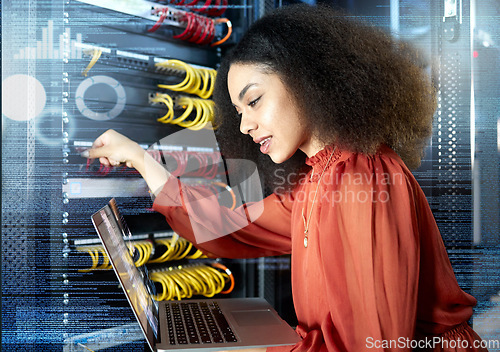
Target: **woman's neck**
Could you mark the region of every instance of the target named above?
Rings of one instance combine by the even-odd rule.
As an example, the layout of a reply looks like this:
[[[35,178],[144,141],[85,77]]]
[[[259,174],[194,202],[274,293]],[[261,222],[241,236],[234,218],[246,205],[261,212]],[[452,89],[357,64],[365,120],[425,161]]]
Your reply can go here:
[[[312,137],[307,142],[302,145],[299,149],[303,152],[310,158],[315,155],[326,147],[325,143],[320,141],[316,138]]]

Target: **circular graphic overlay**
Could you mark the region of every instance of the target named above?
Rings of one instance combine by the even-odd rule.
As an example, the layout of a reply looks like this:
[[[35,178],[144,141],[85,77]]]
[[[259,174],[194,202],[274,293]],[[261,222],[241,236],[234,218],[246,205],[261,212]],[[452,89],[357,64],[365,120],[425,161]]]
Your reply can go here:
[[[81,82],[76,91],[75,98],[76,105],[81,114],[92,120],[103,121],[110,120],[118,116],[124,109],[126,101],[126,95],[124,87],[116,80],[112,77],[100,75],[102,76],[95,76],[88,78]],[[90,109],[85,102],[85,92],[91,87],[99,84],[103,84],[110,87],[115,91],[116,97],[116,102],[113,108],[108,111],[95,111]]]
[[[10,76],[2,81],[2,114],[6,116],[7,118],[18,121],[28,121],[38,116],[43,110],[46,104],[46,92],[39,80],[31,76],[20,74]]]

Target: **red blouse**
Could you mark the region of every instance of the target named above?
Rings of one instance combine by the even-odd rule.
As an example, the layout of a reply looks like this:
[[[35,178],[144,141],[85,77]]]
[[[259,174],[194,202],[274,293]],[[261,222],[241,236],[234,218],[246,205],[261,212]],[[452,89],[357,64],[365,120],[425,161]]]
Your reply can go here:
[[[269,348],[268,351],[409,351],[416,347],[431,347],[428,351],[487,351],[473,346],[473,342],[481,339],[465,322],[471,317],[476,300],[459,287],[437,226],[423,191],[398,155],[389,147],[383,146],[372,156],[336,149],[329,163],[333,147],[327,147],[306,161],[313,171],[289,194],[273,194],[259,202],[245,205],[233,211],[219,206],[216,198],[202,190],[187,187],[171,176],[154,203],[154,209],[164,215],[174,231],[186,238],[210,256],[230,258],[245,258],[278,255],[291,253],[293,299],[299,324],[296,330],[303,340],[295,346]],[[304,248],[304,222],[302,213],[309,225],[308,248]],[[313,200],[319,176],[324,171],[314,204]]]

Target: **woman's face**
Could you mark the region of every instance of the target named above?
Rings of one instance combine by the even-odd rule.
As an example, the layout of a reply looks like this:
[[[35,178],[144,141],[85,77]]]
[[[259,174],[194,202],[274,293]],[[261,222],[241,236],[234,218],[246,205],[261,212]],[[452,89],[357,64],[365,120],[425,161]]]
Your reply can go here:
[[[248,64],[232,64],[228,73],[228,88],[232,103],[240,116],[240,131],[250,136],[263,154],[268,154],[275,163],[281,163],[289,159],[299,148],[309,156],[308,149],[311,139],[311,134],[302,123],[299,110],[292,99],[291,95],[287,90],[278,75],[271,73],[266,73],[265,69],[256,65]]]

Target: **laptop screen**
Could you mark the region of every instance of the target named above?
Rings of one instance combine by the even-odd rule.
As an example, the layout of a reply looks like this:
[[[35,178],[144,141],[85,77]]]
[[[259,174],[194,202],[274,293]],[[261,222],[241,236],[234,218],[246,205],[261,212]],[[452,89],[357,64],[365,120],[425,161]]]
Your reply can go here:
[[[154,339],[158,337],[158,321],[156,313],[156,305],[145,283],[148,279],[139,271],[135,265],[123,238],[125,234],[121,231],[127,227],[119,223],[122,219],[112,198],[110,202],[113,206],[113,211],[109,205],[107,205],[92,216],[92,220],[114,269],[131,306],[151,347],[154,345]]]

